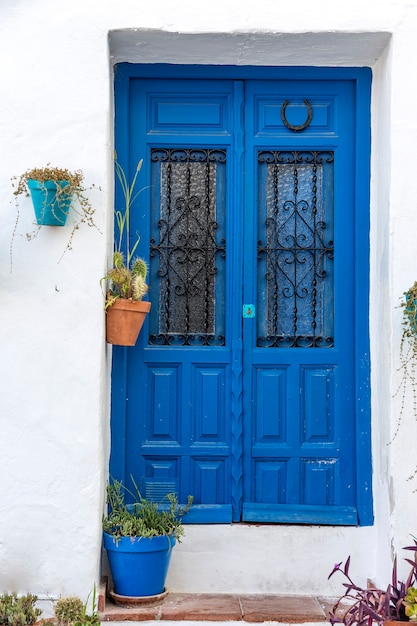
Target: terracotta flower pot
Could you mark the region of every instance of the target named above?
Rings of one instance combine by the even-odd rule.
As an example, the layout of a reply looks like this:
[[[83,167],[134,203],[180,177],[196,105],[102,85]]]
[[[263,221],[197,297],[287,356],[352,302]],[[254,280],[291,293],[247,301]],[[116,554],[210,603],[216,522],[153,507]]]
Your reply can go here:
[[[108,343],[116,345],[127,346],[134,346],[146,316],[149,312],[151,307],[151,303],[146,301],[136,301],[119,298],[107,309],[106,318],[106,339]]]

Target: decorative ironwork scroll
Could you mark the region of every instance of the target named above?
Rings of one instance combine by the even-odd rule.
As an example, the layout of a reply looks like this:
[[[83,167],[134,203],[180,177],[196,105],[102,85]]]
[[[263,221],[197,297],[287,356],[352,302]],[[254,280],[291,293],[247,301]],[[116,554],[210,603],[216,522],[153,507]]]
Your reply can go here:
[[[159,292],[159,304],[156,317],[151,323],[150,343],[158,345],[224,345],[224,306],[221,306],[225,290],[225,178],[226,150],[217,149],[174,149],[158,148],[152,150],[151,155],[154,171],[153,179],[158,189],[154,203],[152,220],[155,225],[150,243],[151,269],[151,291]],[[152,276],[158,284],[152,284]]]
[[[330,151],[279,151],[271,150],[258,153],[259,182],[258,285],[266,285],[265,289],[258,289],[258,332],[257,345],[263,347],[333,347],[333,282],[333,168],[334,154]]]

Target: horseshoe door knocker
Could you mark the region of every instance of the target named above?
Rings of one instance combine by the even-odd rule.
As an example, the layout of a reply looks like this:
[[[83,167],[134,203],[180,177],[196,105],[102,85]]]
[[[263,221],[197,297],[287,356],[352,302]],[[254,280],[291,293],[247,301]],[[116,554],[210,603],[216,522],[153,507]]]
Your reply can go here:
[[[281,111],[281,117],[284,124],[288,129],[296,132],[301,131],[308,127],[313,117],[313,113],[312,108],[308,100],[304,98],[304,104],[306,105],[308,113],[306,121],[302,124],[298,125],[294,125],[290,124],[286,118],[286,110],[288,103],[289,105],[289,100],[285,100],[282,106]]]

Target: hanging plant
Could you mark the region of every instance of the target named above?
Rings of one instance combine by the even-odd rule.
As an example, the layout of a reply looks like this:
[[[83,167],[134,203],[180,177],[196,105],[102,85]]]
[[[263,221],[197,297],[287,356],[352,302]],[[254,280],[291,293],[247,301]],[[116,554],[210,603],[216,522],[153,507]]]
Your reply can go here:
[[[401,305],[403,312],[402,332],[400,344],[400,369],[403,373],[395,396],[399,394],[401,398],[400,415],[393,438],[397,435],[405,408],[406,392],[408,387],[411,387],[414,414],[417,419],[417,385],[416,381],[417,361],[417,280],[403,295]]]
[[[32,233],[26,233],[26,237],[29,241],[37,236],[42,226],[64,226],[71,207],[76,218],[66,246],[60,260],[67,250],[72,249],[72,243],[74,235],[82,223],[97,228],[94,219],[95,210],[92,206],[86,194],[87,189],[84,184],[84,175],[80,169],[72,172],[67,169],[53,167],[48,163],[45,167],[29,169],[22,174],[11,179],[16,204],[17,216],[13,234],[11,248],[18,224],[20,216],[19,196],[31,197],[34,207],[37,227]]]

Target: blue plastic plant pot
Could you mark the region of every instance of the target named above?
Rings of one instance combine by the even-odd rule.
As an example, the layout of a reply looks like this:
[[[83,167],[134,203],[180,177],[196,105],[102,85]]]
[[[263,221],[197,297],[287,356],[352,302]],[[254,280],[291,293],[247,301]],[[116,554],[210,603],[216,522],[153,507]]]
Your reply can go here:
[[[50,181],[41,182],[30,179],[27,183],[32,199],[35,212],[37,225],[63,226],[65,225],[72,198],[70,194],[64,193],[57,193],[58,186],[61,189],[69,185],[69,181],[61,181],[57,183]]]
[[[175,538],[170,536],[159,536],[150,538],[130,537],[121,537],[117,543],[113,536],[104,532],[104,546],[107,552],[115,593],[122,596],[137,597],[158,595],[164,591],[166,578],[170,561],[172,550],[176,542]]]

